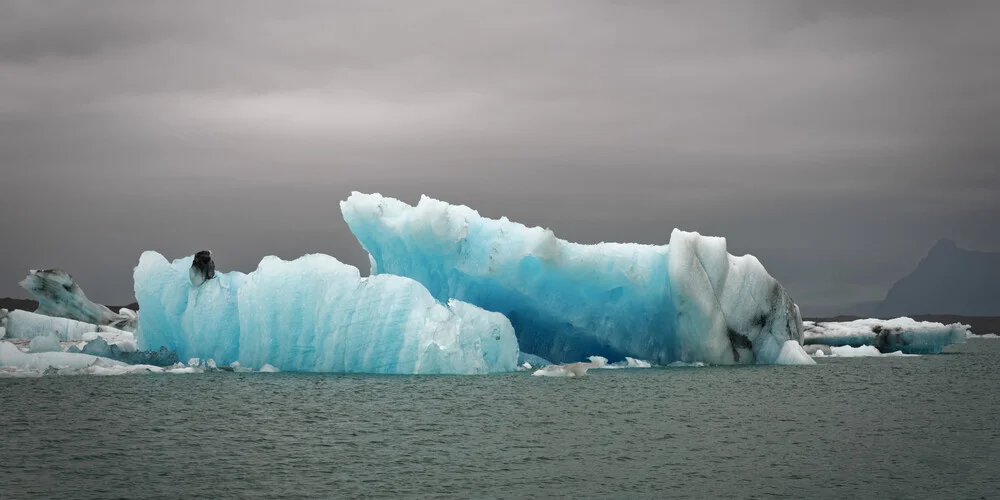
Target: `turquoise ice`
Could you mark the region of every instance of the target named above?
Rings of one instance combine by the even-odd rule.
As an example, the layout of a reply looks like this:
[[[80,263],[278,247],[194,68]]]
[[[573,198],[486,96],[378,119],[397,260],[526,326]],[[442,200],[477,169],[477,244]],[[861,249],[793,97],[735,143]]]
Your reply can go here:
[[[784,360],[802,358],[788,354],[787,340],[801,345],[802,325],[798,309],[784,289],[752,255],[737,257],[727,254],[726,239],[673,230],[669,245],[603,243],[589,246],[558,239],[550,230],[482,217],[473,209],[423,197],[416,206],[376,194],[355,193],[340,204],[344,218],[370,257],[373,274],[386,273],[416,279],[440,300],[453,297],[508,316],[513,325],[522,350],[556,363],[575,362],[595,354],[614,361],[632,357],[663,365],[674,361],[720,363],[776,363],[785,346]]]
[[[250,273],[216,273],[216,277],[195,288],[188,277],[192,256],[170,262],[156,252],[144,252],[134,273],[136,297],[140,305],[137,339],[141,349],[157,350],[162,346],[176,350],[181,358],[214,359],[220,366],[235,361],[257,369],[269,364],[283,371],[408,374],[466,374],[514,371],[519,348],[510,323],[504,316],[455,300],[437,301],[422,285],[411,279],[393,276],[361,277],[357,269],[326,255],[313,254],[288,262],[272,256],[262,260],[257,270]]]

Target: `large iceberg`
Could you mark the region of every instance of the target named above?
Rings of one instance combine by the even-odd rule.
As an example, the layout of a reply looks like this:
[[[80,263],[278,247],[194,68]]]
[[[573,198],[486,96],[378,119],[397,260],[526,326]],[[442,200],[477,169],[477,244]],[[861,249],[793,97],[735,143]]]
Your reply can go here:
[[[519,346],[509,321],[505,317],[456,300],[439,303],[422,285],[411,279],[394,276],[361,277],[357,269],[326,255],[308,255],[291,262],[274,257],[263,258],[257,270],[248,274],[214,272],[211,278],[192,280],[193,256],[169,262],[157,252],[144,252],[134,273],[135,293],[140,306],[137,338],[140,349],[156,350],[162,346],[177,351],[181,358],[211,358],[222,365],[236,361],[257,369],[269,364],[282,371],[430,374],[437,373],[462,374],[515,371]]]
[[[415,207],[391,198],[354,192],[341,206],[344,218],[370,256],[372,272],[405,276],[421,282],[439,301],[452,297],[507,315],[514,327],[522,350],[557,363],[575,362],[594,354],[618,361],[628,356],[663,365],[676,361],[720,364],[792,362],[809,358],[791,353],[787,341],[801,344],[801,318],[797,307],[779,283],[767,273],[755,256],[729,256],[725,239],[674,230],[667,245],[601,243],[591,246],[559,240],[550,230],[485,218],[467,206],[456,206],[424,196]]]
[[[94,325],[111,325],[119,329],[134,330],[134,313],[126,309],[116,314],[105,306],[91,302],[70,274],[60,269],[49,270],[31,270],[26,278],[18,284],[33,295],[39,304],[35,312],[41,315],[71,319]]]
[[[906,316],[889,320],[877,319],[861,319],[845,322],[804,322],[804,343],[808,345],[845,346],[855,347],[871,346],[884,354],[899,351],[906,354],[939,354],[946,345],[964,343],[970,329],[969,325],[957,323],[946,325],[941,323],[916,321]]]

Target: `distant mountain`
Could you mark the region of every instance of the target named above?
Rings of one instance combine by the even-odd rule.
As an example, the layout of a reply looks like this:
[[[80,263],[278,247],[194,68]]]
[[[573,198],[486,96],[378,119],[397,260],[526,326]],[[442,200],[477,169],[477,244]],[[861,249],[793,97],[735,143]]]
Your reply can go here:
[[[890,317],[925,314],[946,314],[970,316],[1000,316],[1000,253],[980,252],[960,249],[953,240],[943,239],[935,244],[913,272],[895,283],[875,312],[878,317]]]
[[[34,311],[38,305],[38,301],[27,299],[17,299],[7,297],[9,298],[0,298],[0,309],[4,309],[13,310],[17,309],[21,310]]]

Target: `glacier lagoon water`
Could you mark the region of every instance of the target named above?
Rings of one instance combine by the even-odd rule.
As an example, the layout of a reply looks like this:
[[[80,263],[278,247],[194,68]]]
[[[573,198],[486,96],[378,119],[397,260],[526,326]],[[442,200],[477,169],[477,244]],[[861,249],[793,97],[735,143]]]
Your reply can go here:
[[[532,377],[527,373],[478,376],[392,376],[277,373],[50,377],[0,380],[0,457],[0,498],[358,498],[362,497],[421,498],[627,497],[632,498],[995,498],[1000,482],[995,473],[1000,451],[1000,371],[1000,340],[972,340],[932,357],[821,359],[812,367],[750,366],[592,371],[582,379]]]

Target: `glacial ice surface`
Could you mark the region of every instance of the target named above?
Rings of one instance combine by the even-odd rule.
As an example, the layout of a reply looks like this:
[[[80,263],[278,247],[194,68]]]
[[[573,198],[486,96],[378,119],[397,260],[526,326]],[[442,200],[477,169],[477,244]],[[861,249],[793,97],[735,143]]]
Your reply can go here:
[[[32,377],[50,374],[71,374],[116,375],[132,373],[157,373],[163,370],[159,367],[143,365],[132,365],[109,359],[80,353],[58,352],[26,353],[21,352],[14,344],[0,340],[0,376],[27,377]]]
[[[44,336],[39,336],[35,337],[30,340],[28,352],[32,353],[53,352],[61,352],[62,349],[59,338],[51,334]]]
[[[438,302],[418,281],[395,276],[361,277],[357,269],[326,255],[314,254],[290,261],[267,256],[253,273],[218,273],[195,288],[189,277],[193,256],[169,262],[157,252],[144,252],[134,274],[136,299],[140,303],[138,341],[140,349],[157,349],[163,346],[176,351],[181,358],[211,358],[220,364],[239,364],[255,368],[271,367],[283,371],[431,374],[436,373],[463,374],[515,371],[519,346],[509,321],[505,317],[459,301]]]
[[[56,317],[20,310],[14,310],[9,312],[5,323],[8,337],[13,338],[30,339],[41,336],[55,335],[61,341],[73,341],[82,340],[85,334],[96,332],[109,337],[127,339],[132,337],[133,333],[107,326],[103,326],[61,317]]]
[[[674,230],[668,246],[608,243],[585,245],[560,240],[549,229],[529,228],[506,219],[486,219],[470,208],[423,197],[416,206],[376,194],[355,193],[340,203],[344,218],[370,257],[372,272],[410,277],[425,285],[438,300],[453,297],[508,316],[514,327],[522,350],[557,363],[574,362],[594,353],[616,361],[631,357],[662,365],[677,361],[719,364],[768,363],[809,357],[781,355],[787,341],[801,342],[801,320],[798,309],[780,284],[767,273],[755,256],[729,256],[725,239]]]
[[[944,347],[951,344],[964,343],[970,328],[968,325],[957,323],[946,325],[941,323],[916,321],[906,316],[887,320],[877,319],[862,319],[846,322],[804,322],[804,341],[805,345],[848,346],[854,347],[871,346],[883,353],[898,351],[907,354],[936,354],[941,352]]]

